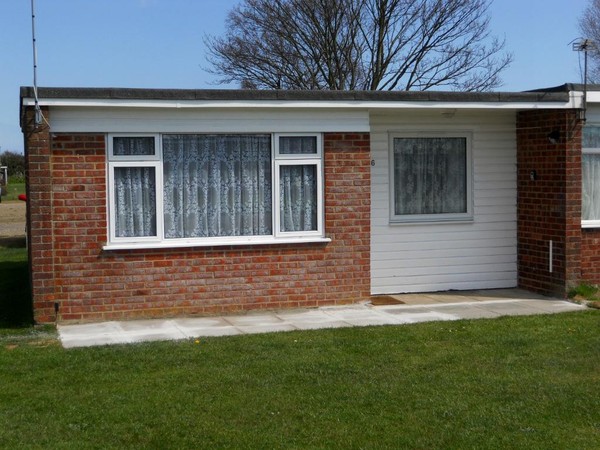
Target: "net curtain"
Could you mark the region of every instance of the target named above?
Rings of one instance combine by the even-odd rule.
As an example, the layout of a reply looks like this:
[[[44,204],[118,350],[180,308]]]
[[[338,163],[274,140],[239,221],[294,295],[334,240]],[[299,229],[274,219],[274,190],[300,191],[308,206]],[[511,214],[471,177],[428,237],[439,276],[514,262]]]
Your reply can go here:
[[[582,156],[582,178],[583,182],[582,189],[582,220],[600,220],[600,154],[584,154]]]
[[[186,238],[201,237],[267,235],[272,233],[271,150],[270,135],[164,135],[163,141],[164,207],[165,238]]]
[[[466,142],[464,138],[395,138],[394,143],[395,199],[395,215],[425,214],[463,213],[467,210],[466,200]]]

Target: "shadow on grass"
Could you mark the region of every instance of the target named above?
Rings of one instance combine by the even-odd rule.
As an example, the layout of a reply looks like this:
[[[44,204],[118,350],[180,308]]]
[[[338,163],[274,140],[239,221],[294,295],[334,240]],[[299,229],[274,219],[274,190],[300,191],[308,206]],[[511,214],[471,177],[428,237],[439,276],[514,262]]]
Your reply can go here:
[[[31,297],[29,282],[27,255],[24,238],[7,238],[0,241],[0,328],[12,328],[30,326],[33,324],[33,317]]]

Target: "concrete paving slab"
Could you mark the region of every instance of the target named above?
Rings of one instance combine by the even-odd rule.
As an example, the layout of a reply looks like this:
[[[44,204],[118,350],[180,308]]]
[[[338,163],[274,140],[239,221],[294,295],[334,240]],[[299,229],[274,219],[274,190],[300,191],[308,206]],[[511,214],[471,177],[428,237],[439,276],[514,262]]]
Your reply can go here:
[[[354,319],[358,318],[360,319],[370,317],[377,317],[378,315],[376,308],[364,307],[360,309],[354,308],[347,308],[330,309],[325,311],[330,317],[339,320]]]
[[[436,303],[446,304],[449,303],[460,303],[469,302],[473,300],[469,297],[464,295],[454,294],[441,293],[437,294],[429,294],[424,297],[429,298]]]
[[[262,314],[258,315],[252,314],[247,315],[231,316],[225,316],[224,320],[231,325],[238,327],[243,326],[261,326],[278,325],[284,322],[273,314]]]
[[[320,309],[313,310],[309,310],[288,312],[278,312],[274,315],[283,321],[296,323],[301,322],[308,322],[331,321],[332,317],[324,311]]]
[[[210,337],[214,337],[231,336],[243,334],[243,332],[236,327],[230,326],[232,327],[221,327],[201,328],[201,327],[194,329],[182,329],[182,333],[183,332],[187,338]]]
[[[380,307],[374,307],[366,308],[366,306],[363,310],[357,309],[346,310],[342,309],[327,312],[331,317],[337,320],[343,321],[355,326],[385,325],[392,324],[390,325],[406,323],[404,320],[402,320],[396,316],[381,312]]]
[[[526,306],[534,308],[539,310],[544,313],[556,313],[572,311],[578,311],[587,309],[588,308],[582,305],[564,301],[556,300],[524,300],[520,302],[520,303]]]
[[[396,298],[401,301],[404,305],[409,306],[427,305],[440,303],[431,296],[421,295],[411,295],[407,297],[407,293],[402,295],[394,296]]]
[[[511,315],[515,316],[518,315],[531,315],[542,314],[543,312],[535,308],[518,301],[509,301],[505,302],[481,302],[475,306],[475,307],[496,313],[502,316]]]
[[[178,318],[173,320],[176,325],[181,328],[196,328],[227,327],[232,326],[222,317],[195,317],[193,318]]]
[[[281,323],[279,324],[268,324],[248,326],[236,326],[240,331],[245,334],[253,334],[271,332],[275,332],[294,331],[298,329],[291,324],[287,323]]]
[[[449,305],[438,305],[430,308],[441,313],[457,316],[460,319],[489,319],[499,317],[500,314],[480,308],[475,305],[469,304],[464,304],[458,305],[453,304]]]
[[[300,322],[291,322],[298,330],[313,330],[320,329],[341,328],[354,326],[348,322],[344,321],[323,321],[315,322],[304,321]]]
[[[183,333],[179,333],[175,334],[171,333],[157,333],[149,334],[139,333],[139,334],[131,336],[131,343],[153,342],[158,341],[167,341],[182,340],[187,338]]]
[[[194,338],[204,336],[225,336],[242,334],[243,333],[220,317],[215,317],[213,318],[191,318],[175,319],[174,322],[176,327],[188,338]]]
[[[186,318],[162,320],[117,321],[76,325],[59,325],[58,330],[63,346],[67,348],[130,343],[158,340],[167,340],[268,332],[379,325],[397,325],[431,321],[490,318],[508,315],[533,315],[586,310],[586,307],[558,299],[552,299],[518,290],[495,290],[491,291],[475,291],[447,294],[442,301],[434,301],[435,294],[410,294],[415,303],[373,306],[366,304],[327,307],[315,309],[286,311],[219,317]],[[463,298],[472,299],[466,303]]]
[[[387,318],[383,317],[369,316],[371,317],[357,318],[349,318],[344,321],[348,323],[353,326],[357,326],[361,327],[368,326],[395,325],[398,325],[403,323],[401,319],[396,317],[391,317]]]
[[[132,339],[123,332],[120,322],[111,321],[107,322],[73,325],[60,325],[57,327],[62,344],[64,348],[83,347],[127,343],[133,343]]]
[[[480,290],[468,291],[464,294],[476,301],[510,300],[522,300],[526,299],[545,300],[550,300],[551,298],[543,295],[517,288],[509,288],[507,289],[502,289]]]
[[[409,323],[414,323],[434,321],[447,321],[458,320],[462,317],[456,315],[444,313],[440,312],[436,310],[437,311],[417,312],[406,312],[399,317],[405,318],[411,322]]]
[[[107,322],[93,323],[85,324],[63,325],[58,325],[59,332],[66,337],[71,337],[95,335],[101,335],[105,333],[109,334],[122,332],[120,322],[112,321]]]
[[[91,335],[93,336],[75,338],[69,337],[64,337],[60,334],[60,338],[62,346],[67,349],[72,348],[88,347],[108,345],[127,344],[136,343],[131,338],[124,336],[101,336]]]
[[[410,314],[413,313],[425,313],[431,310],[427,305],[394,305],[392,306],[385,306],[373,307],[373,309],[376,309],[382,313],[387,314],[397,315],[401,315],[406,313]],[[431,306],[431,309],[440,305]]]
[[[389,295],[394,299],[398,300],[404,304],[420,304],[424,302],[428,302],[431,303],[432,299],[421,294],[403,294]]]
[[[172,320],[163,320],[158,319],[154,320],[145,320],[125,321],[120,323],[120,326],[124,333],[136,334],[140,332],[149,334],[156,333],[156,334],[163,333],[168,333],[172,332],[179,333],[179,331]]]
[[[284,322],[293,326],[298,329],[303,330],[326,328],[338,328],[352,326],[349,323],[338,319],[331,315],[328,311],[332,311],[332,308],[327,311],[320,309],[316,309],[312,310],[307,310],[287,312],[277,312],[275,315]]]

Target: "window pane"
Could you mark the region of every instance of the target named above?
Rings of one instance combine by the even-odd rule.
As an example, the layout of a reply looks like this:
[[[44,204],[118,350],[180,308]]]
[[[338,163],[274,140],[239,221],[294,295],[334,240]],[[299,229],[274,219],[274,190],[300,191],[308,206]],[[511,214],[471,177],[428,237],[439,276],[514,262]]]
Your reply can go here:
[[[585,152],[582,156],[582,220],[600,220],[600,154],[586,154]]]
[[[317,136],[279,136],[279,154],[317,154]]]
[[[155,155],[155,146],[154,137],[150,136],[138,137],[118,137],[116,135],[113,139],[113,154],[116,156],[150,155]]]
[[[394,215],[413,215],[467,213],[467,159],[466,138],[458,138],[444,137],[442,138],[395,138],[393,151],[394,189]]]
[[[280,202],[281,206],[280,217],[280,228],[282,232],[317,231],[317,165],[290,165],[280,167]]]
[[[115,213],[115,231],[116,237],[133,237],[156,236],[156,194],[155,167],[116,167],[114,171]]]
[[[164,135],[163,141],[164,210],[165,238],[177,238],[268,235],[272,234],[271,153],[270,135]]]
[[[600,148],[600,127],[590,126],[585,126],[583,129],[583,140],[582,144],[583,148]]]

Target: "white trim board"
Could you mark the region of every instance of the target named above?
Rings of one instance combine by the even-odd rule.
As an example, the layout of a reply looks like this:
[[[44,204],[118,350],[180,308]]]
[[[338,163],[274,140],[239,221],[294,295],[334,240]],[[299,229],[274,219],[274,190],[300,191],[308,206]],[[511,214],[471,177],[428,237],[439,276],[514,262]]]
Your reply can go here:
[[[309,109],[313,110],[326,109],[392,110],[407,109],[473,109],[477,110],[486,109],[520,110],[525,109],[568,109],[580,107],[581,101],[578,95],[572,94],[568,102],[554,101],[535,102],[527,101],[520,102],[512,101],[387,101],[378,101],[344,100],[334,101],[320,100],[316,101],[304,100],[181,100],[97,99],[62,99],[45,98],[39,99],[39,106],[62,107],[86,107],[147,108],[172,109],[234,109],[238,108],[249,109]],[[23,106],[34,106],[36,101],[32,98],[22,98]]]
[[[154,109],[61,107],[51,109],[49,120],[52,132],[91,132],[114,133],[124,132],[151,133],[161,132],[166,133],[220,133],[233,132],[237,133],[324,132],[369,132],[369,111],[357,111],[339,110],[335,111],[259,110],[232,110]]]

